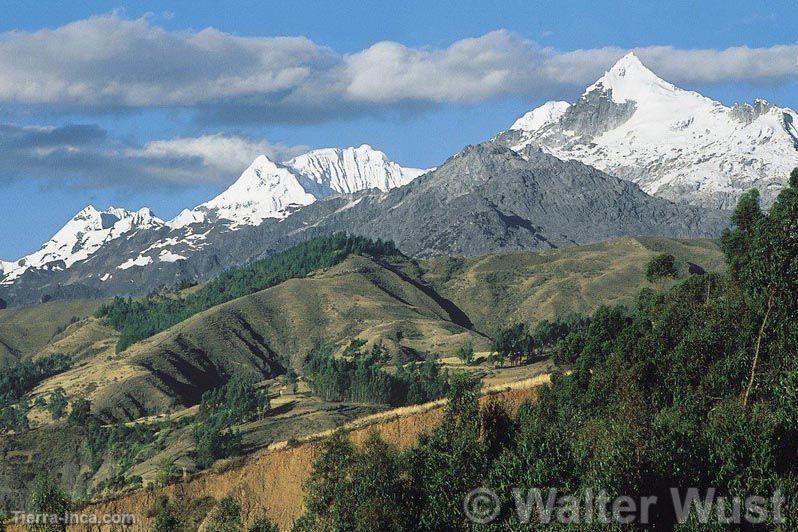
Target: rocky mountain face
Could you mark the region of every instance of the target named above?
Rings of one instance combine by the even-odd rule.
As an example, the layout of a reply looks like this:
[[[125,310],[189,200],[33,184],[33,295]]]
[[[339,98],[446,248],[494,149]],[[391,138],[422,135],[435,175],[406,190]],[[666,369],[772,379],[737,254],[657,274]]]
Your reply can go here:
[[[270,218],[281,219],[302,207],[322,198],[341,193],[350,193],[374,188],[384,191],[406,184],[422,174],[423,170],[403,167],[389,160],[385,154],[366,145],[355,148],[337,149],[333,148],[314,150],[283,163],[275,162],[261,155],[246,169],[235,183],[217,197],[190,210],[185,210],[168,223],[170,227],[177,229],[196,223],[222,220],[230,223],[232,227],[247,225],[257,225]]]
[[[5,284],[12,283],[29,269],[38,269],[46,271],[57,271],[66,269],[75,263],[85,260],[107,243],[118,238],[131,236],[138,231],[157,229],[164,226],[164,222],[158,218],[148,209],[144,208],[134,212],[119,208],[111,207],[104,211],[98,211],[94,206],[89,205],[78,213],[70,220],[47,242],[37,251],[16,261],[0,263],[0,281]]]
[[[17,304],[49,297],[94,297],[121,294],[139,295],[185,282],[204,279],[230,267],[267,255],[318,235],[341,231],[395,241],[402,251],[417,258],[448,254],[472,256],[500,250],[545,249],[595,242],[624,235],[653,235],[677,237],[717,237],[728,222],[728,213],[679,204],[647,195],[636,185],[575,161],[563,161],[530,146],[514,151],[502,145],[499,141],[469,147],[449,159],[439,168],[410,181],[407,185],[385,191],[376,188],[322,198],[284,217],[271,217],[250,225],[216,216],[186,225],[163,224],[108,241],[88,258],[61,269],[30,269],[12,283],[0,286],[0,297]],[[288,167],[272,164],[285,178]]]
[[[314,150],[285,163],[274,162],[263,156],[258,157],[230,187],[216,197],[190,210],[186,209],[173,219],[166,222],[155,217],[148,208],[133,212],[113,207],[101,212],[91,206],[84,208],[37,251],[16,261],[0,261],[0,291],[20,282],[20,278],[27,272],[26,280],[36,285],[51,277],[51,273],[69,269],[66,284],[71,287],[56,287],[57,294],[72,294],[72,264],[92,259],[86,265],[103,284],[125,270],[178,263],[185,260],[187,256],[212,245],[208,240],[245,227],[258,225],[269,219],[282,219],[302,207],[329,196],[372,188],[385,191],[407,183],[421,174],[424,170],[403,167],[389,160],[385,154],[366,145],[355,148]],[[103,247],[117,251],[124,250],[123,254],[105,261],[94,255]],[[125,280],[134,283],[139,280],[135,277]]]
[[[371,191],[318,203],[305,208],[283,221],[279,230],[269,229],[268,241],[275,247],[287,245],[294,239],[339,230],[392,240],[406,253],[416,257],[428,257],[442,254],[472,256],[500,250],[554,248],[600,241],[624,235],[651,235],[693,237],[716,237],[727,223],[727,215],[721,212],[674,204],[645,194],[635,185],[574,161],[565,161],[531,148],[517,152],[493,142],[467,148],[448,160],[439,168],[400,188],[384,193]]]
[[[575,103],[549,102],[518,119],[509,130],[499,135],[496,140],[516,150],[534,146],[563,159],[574,159],[636,183],[648,193],[674,201],[708,207],[730,209],[744,191],[758,187],[766,204],[772,202],[785,183],[792,168],[798,166],[798,113],[790,109],[777,107],[762,100],[727,107],[695,92],[683,90],[658,77],[641,63],[634,54],[628,54],[586,90]]]

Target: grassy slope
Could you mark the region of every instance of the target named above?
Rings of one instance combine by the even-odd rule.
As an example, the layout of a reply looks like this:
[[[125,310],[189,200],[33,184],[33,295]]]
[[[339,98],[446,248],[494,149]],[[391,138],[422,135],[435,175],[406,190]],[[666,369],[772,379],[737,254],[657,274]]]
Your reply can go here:
[[[119,365],[135,370],[130,376],[110,383],[95,394],[95,406],[109,417],[132,418],[196,403],[202,392],[223,382],[232,372],[240,370],[256,372],[266,379],[282,373],[289,364],[299,368],[307,352],[321,341],[331,342],[342,348],[356,336],[370,343],[380,342],[392,352],[403,350],[453,353],[463,342],[470,341],[480,348],[488,348],[488,339],[451,322],[448,313],[432,298],[411,282],[369,259],[355,256],[335,267],[303,279],[293,279],[272,288],[223,304],[201,313],[157,335],[132,346],[121,354]]]
[[[502,324],[518,322],[532,323],[572,312],[588,313],[603,304],[630,304],[642,287],[661,288],[646,282],[644,273],[647,262],[658,253],[671,253],[683,264],[688,261],[698,264],[709,271],[725,269],[723,256],[716,244],[709,240],[676,240],[658,237],[627,237],[602,243],[534,253],[520,252],[493,254],[471,259],[435,258],[422,264],[425,279],[466,313],[479,331],[492,336]]]
[[[326,271],[291,281],[208,310],[118,355],[113,351],[118,333],[92,317],[74,324],[38,352],[64,352],[74,356],[76,363],[72,370],[43,382],[33,393],[46,395],[56,387],[63,387],[71,399],[87,396],[97,407],[126,419],[149,413],[179,408],[197,394],[184,385],[210,384],[216,374],[242,368],[260,368],[267,377],[291,363],[296,365],[317,340],[324,339],[343,347],[355,336],[371,342],[381,341],[392,350],[404,348],[450,355],[463,341],[472,340],[478,352],[488,348],[485,337],[466,330],[449,320],[461,308],[477,329],[491,334],[499,324],[520,320],[533,321],[572,311],[588,311],[603,303],[629,302],[646,283],[643,273],[646,264],[657,252],[672,252],[679,260],[698,263],[707,269],[723,269],[723,259],[714,243],[707,241],[676,241],[659,238],[627,238],[605,243],[538,253],[497,254],[473,259],[436,259],[419,263],[394,263],[392,271],[359,256]],[[247,445],[253,449],[276,439],[302,434],[317,426],[327,427],[361,414],[350,406],[320,404],[317,399],[291,397],[282,414],[244,430]],[[55,302],[0,315],[7,335],[18,322],[35,331],[54,330],[82,308],[84,316],[97,306],[92,302]],[[178,464],[188,466],[189,438],[177,432],[168,438],[166,449],[135,466],[132,472],[151,479],[166,456],[179,457]],[[44,427],[28,436],[23,447],[33,453],[56,453],[32,440],[51,429]],[[31,421],[49,423],[49,417],[34,410]],[[67,453],[56,462],[73,469],[70,461]],[[430,295],[424,281],[435,287],[440,295]],[[25,356],[36,356],[29,347]],[[8,477],[1,484],[14,484]],[[103,478],[98,473],[92,483]],[[252,354],[260,350],[264,357]]]
[[[33,355],[43,348],[52,340],[58,329],[67,325],[72,317],[84,318],[92,314],[102,301],[84,300],[65,300],[63,301],[54,301],[39,305],[6,309],[0,310],[0,370],[9,364]]]
[[[334,342],[341,349],[356,336],[372,344],[379,341],[393,353],[402,350],[451,355],[463,342],[471,341],[478,352],[489,348],[488,339],[457,324],[471,321],[475,329],[489,336],[502,324],[520,321],[533,322],[574,311],[588,313],[600,304],[629,303],[645,285],[645,264],[657,253],[671,252],[682,262],[692,261],[710,270],[723,268],[723,257],[713,242],[704,240],[680,241],[663,238],[624,238],[604,243],[535,253],[523,252],[488,255],[472,259],[440,258],[418,263],[406,261],[394,264],[389,269],[363,257],[350,257],[344,263],[302,279],[294,279],[255,294],[214,307],[117,355],[112,351],[117,333],[93,319],[72,325],[42,352],[67,352],[76,356],[76,367],[43,383],[35,392],[45,394],[60,385],[70,397],[88,396],[97,408],[112,418],[131,419],[196,403],[203,390],[218,384],[234,371],[245,369],[269,378],[282,372],[289,364],[299,368],[306,353],[320,341]],[[437,295],[422,285],[426,282],[437,289]]]

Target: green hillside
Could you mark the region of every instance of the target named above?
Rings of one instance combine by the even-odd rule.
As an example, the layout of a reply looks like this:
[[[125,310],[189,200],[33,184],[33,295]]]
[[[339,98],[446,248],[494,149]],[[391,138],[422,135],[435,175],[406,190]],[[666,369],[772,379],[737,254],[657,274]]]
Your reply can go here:
[[[643,290],[632,307],[604,306],[591,315],[589,328],[569,334],[555,349],[564,369],[552,376],[551,385],[542,389],[537,401],[523,405],[515,415],[496,402],[480,407],[475,384],[466,379],[455,381],[441,425],[409,449],[400,449],[375,436],[358,448],[340,434],[331,438],[318,456],[305,499],[306,512],[295,524],[294,530],[544,530],[558,527],[581,530],[798,530],[798,321],[798,168],[768,213],[760,211],[756,189],[742,196],[732,220],[736,226],[722,237],[722,247],[729,264],[728,273],[693,276],[664,291]]]
[[[407,397],[439,394],[448,368],[465,369],[478,377],[503,382],[525,375],[525,367],[497,368],[485,360],[497,328],[519,322],[533,325],[540,320],[593,310],[603,304],[633,303],[641,287],[662,288],[675,281],[651,283],[645,279],[646,264],[659,253],[673,253],[684,278],[688,261],[710,270],[724,270],[722,255],[714,242],[626,238],[594,245],[542,252],[496,254],[473,259],[445,258],[417,262],[396,254],[351,246],[359,240],[336,237],[341,251],[330,252],[329,241],[290,251],[279,259],[233,270],[207,284],[169,295],[135,300],[117,300],[93,317],[70,321],[77,308],[85,316],[98,308],[98,302],[56,302],[6,313],[8,323],[41,330],[39,343],[31,343],[24,356],[36,360],[61,353],[71,361],[65,371],[44,379],[28,394],[30,431],[5,439],[10,453],[49,457],[51,446],[37,443],[36,436],[66,431],[77,440],[84,429],[53,419],[46,405],[62,392],[71,409],[83,399],[90,401],[92,415],[103,423],[138,420],[134,426],[173,420],[152,429],[112,433],[125,440],[113,444],[99,439],[100,455],[57,451],[52,467],[92,468],[90,480],[73,474],[61,477],[66,488],[94,493],[128,486],[138,475],[158,479],[164,460],[175,460],[190,471],[197,468],[191,426],[203,393],[219,387],[236,375],[247,374],[269,390],[290,391],[283,374],[298,373],[300,390],[264,419],[248,422],[242,448],[256,449],[279,437],[291,438],[386,406],[374,403],[369,387],[385,380]],[[427,393],[409,392],[414,372],[396,373],[398,365],[430,358],[446,359],[441,376],[430,379]],[[321,345],[352,362],[323,362],[307,370],[307,356]],[[135,326],[127,331],[147,331],[148,336],[118,351],[128,317]],[[353,353],[370,352],[376,345],[380,363],[364,370]],[[480,353],[474,366],[467,366],[453,356],[463,348]],[[0,485],[12,485],[20,466],[11,464],[0,472]],[[297,269],[283,261],[299,257],[304,265]],[[347,389],[338,388],[339,378],[353,385]],[[150,310],[162,316],[154,321],[146,317]],[[324,252],[308,255],[314,245]],[[121,467],[126,477],[112,476]],[[226,288],[224,279],[236,281]],[[311,265],[324,265],[309,272]]]
[[[671,253],[676,259],[681,277],[687,276],[687,262],[697,264],[707,271],[723,271],[725,267],[724,257],[717,244],[710,240],[680,240],[658,237],[628,237],[595,244],[533,253],[521,252],[492,254],[470,259],[442,257],[422,262],[423,277],[443,296],[455,303],[469,318],[480,332],[491,335],[507,323],[522,322],[531,323],[573,313],[590,313],[601,305],[615,304],[632,305],[640,289],[647,286],[661,288],[646,281],[645,270],[647,263],[659,253]]]
[[[96,315],[121,332],[117,348],[120,352],[134,343],[166,329],[198,313],[231,300],[257,292],[293,278],[301,278],[316,270],[329,267],[339,263],[351,254],[366,254],[377,257],[400,256],[393,244],[340,233],[331,236],[315,238],[284,251],[244,266],[228,270],[196,290],[183,294],[166,297],[152,297],[138,300],[117,298],[111,303],[100,308]]]
[[[56,335],[64,330],[71,321],[82,319],[90,315],[101,305],[102,301],[84,300],[60,300],[34,306],[10,308],[0,310],[0,370],[10,364],[35,354],[53,340]]]
[[[445,309],[416,285],[373,259],[353,255],[340,264],[302,279],[293,279],[259,292],[215,307],[192,317],[165,331],[132,346],[124,352],[123,363],[134,370],[130,379],[117,381],[97,395],[95,405],[99,412],[114,417],[129,417],[134,412],[140,415],[197,403],[200,393],[224,381],[235,371],[248,371],[265,378],[281,374],[290,366],[300,371],[307,353],[322,341],[343,349],[355,338],[366,342],[366,348],[379,343],[392,356],[402,360],[429,353],[452,353],[466,341],[484,351],[489,345],[488,339],[453,322]]]

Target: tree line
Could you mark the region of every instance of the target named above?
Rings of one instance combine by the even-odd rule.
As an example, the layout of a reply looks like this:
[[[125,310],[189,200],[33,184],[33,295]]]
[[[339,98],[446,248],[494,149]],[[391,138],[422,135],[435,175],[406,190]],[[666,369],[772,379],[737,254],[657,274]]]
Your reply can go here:
[[[385,359],[385,353],[378,347],[364,352],[350,347],[347,351],[348,357],[334,357],[332,347],[323,345],[311,350],[304,368],[304,377],[313,393],[326,401],[346,401],[398,406],[427,402],[443,396],[446,392],[448,385],[448,375],[441,368],[439,362],[430,358],[420,363],[398,364],[394,372],[390,373],[382,365]]]
[[[164,330],[198,313],[231,300],[274,286],[292,278],[301,278],[316,270],[336,265],[353,253],[378,257],[396,256],[400,253],[391,241],[374,240],[342,233],[311,239],[284,251],[241,267],[233,268],[224,272],[197,290],[187,295],[176,294],[138,299],[117,297],[111,303],[101,306],[95,315],[121,332],[117,344],[117,351],[122,351],[132,344]]]

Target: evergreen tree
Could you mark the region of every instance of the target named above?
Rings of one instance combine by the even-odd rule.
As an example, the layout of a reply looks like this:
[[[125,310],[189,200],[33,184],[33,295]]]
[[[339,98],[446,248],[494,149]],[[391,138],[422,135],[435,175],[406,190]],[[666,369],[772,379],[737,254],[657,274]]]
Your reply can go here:
[[[62,517],[72,510],[72,503],[59,487],[54,479],[46,474],[40,474],[34,481],[30,502],[29,511],[36,514]],[[66,531],[66,522],[53,522],[40,524],[32,526],[32,530],[43,532],[62,532]]]
[[[279,532],[279,528],[272,521],[267,518],[259,518],[249,527],[248,532]]]
[[[84,398],[78,398],[72,403],[72,407],[68,417],[69,424],[76,426],[83,426],[87,424],[91,418],[91,405],[90,401]]]
[[[65,415],[68,404],[66,396],[62,388],[58,388],[50,394],[49,402],[47,404],[47,408],[54,420],[60,420]]]
[[[180,522],[176,515],[176,511],[173,505],[166,496],[159,496],[156,500],[152,511],[154,515],[153,532],[176,532],[180,526]]]
[[[652,282],[668,278],[677,278],[678,274],[675,258],[672,254],[663,253],[656,256],[650,260],[646,267],[646,279],[650,282]]]
[[[534,339],[529,333],[525,324],[519,323],[500,330],[496,336],[493,347],[499,356],[501,360],[509,359],[510,363],[520,364],[525,359],[532,355],[534,351]]]
[[[230,497],[226,497],[219,500],[216,508],[211,515],[209,523],[207,527],[208,532],[242,532],[241,506],[236,500]]]
[[[474,360],[474,351],[472,342],[468,342],[462,345],[461,345],[457,352],[457,357],[464,363],[468,365],[473,364]]]

